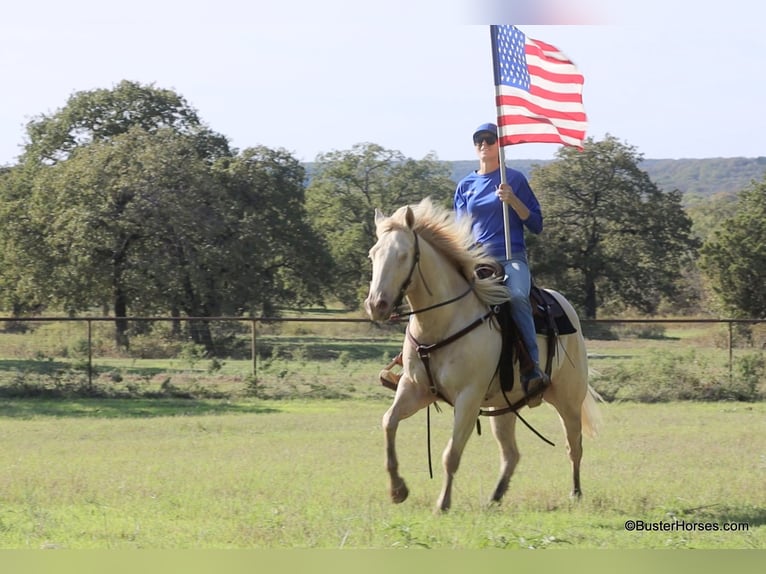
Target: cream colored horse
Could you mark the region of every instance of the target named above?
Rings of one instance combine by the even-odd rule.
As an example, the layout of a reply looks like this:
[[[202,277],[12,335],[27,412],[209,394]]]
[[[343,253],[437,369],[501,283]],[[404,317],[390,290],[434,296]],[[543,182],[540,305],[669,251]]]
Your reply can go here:
[[[456,221],[451,211],[437,207],[426,198],[419,205],[402,207],[388,218],[376,209],[375,219],[378,242],[368,252],[373,266],[369,293],[364,307],[372,320],[386,320],[403,297],[413,311],[407,327],[408,334],[403,347],[403,371],[393,403],[383,417],[391,497],[394,502],[401,503],[408,497],[408,489],[398,470],[395,440],[399,423],[435,401],[442,400],[454,406],[454,423],[452,435],[443,453],[444,482],[436,507],[444,512],[450,507],[452,483],[464,449],[481,409],[498,410],[523,398],[519,384],[505,398],[499,385],[498,364],[501,348],[501,335],[490,313],[491,306],[507,300],[507,288],[491,279],[474,279],[475,265],[492,261],[475,247],[469,221]],[[589,385],[586,349],[576,313],[562,295],[552,292],[561,303],[577,332],[559,337],[551,374],[552,383],[542,397],[558,411],[566,436],[573,477],[573,496],[580,496],[580,469],[583,431],[595,437],[598,422],[597,395]],[[501,451],[501,473],[491,501],[499,502],[505,493],[519,458],[515,434],[516,414],[510,413],[490,418],[491,427]],[[546,341],[539,337],[540,357],[547,357]],[[429,345],[440,346],[424,357],[422,350]],[[454,335],[455,339],[443,346],[438,345]],[[517,364],[514,379],[519,380]],[[422,352],[415,351],[418,343]]]

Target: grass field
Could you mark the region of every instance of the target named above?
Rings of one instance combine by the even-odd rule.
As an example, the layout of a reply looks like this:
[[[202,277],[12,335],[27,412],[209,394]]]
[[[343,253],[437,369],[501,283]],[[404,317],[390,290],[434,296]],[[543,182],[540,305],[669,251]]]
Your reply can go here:
[[[109,324],[94,325],[93,381],[88,381],[82,323],[43,323],[26,332],[0,332],[0,548],[125,549],[275,549],[298,548],[390,549],[405,548],[461,549],[572,548],[623,549],[705,548],[728,549],[766,548],[766,370],[762,345],[755,339],[736,348],[730,372],[725,326],[620,327],[588,342],[593,385],[614,401],[601,406],[605,429],[598,440],[586,440],[582,476],[584,496],[578,504],[569,500],[570,469],[557,416],[546,405],[528,412],[529,421],[558,446],[551,448],[518,424],[522,458],[502,506],[486,506],[498,472],[497,450],[489,429],[471,439],[458,474],[450,514],[434,515],[433,508],[441,483],[439,459],[451,428],[451,410],[432,415],[434,480],[428,477],[425,412],[403,423],[399,433],[400,467],[412,494],[402,506],[388,500],[380,421],[392,394],[377,383],[377,370],[401,348],[401,333],[365,324],[304,324],[266,325],[258,331],[259,356],[254,377],[247,331],[236,333],[245,356],[205,357],[193,346],[135,336],[130,357],[110,351]],[[628,519],[646,526],[643,530],[627,531]]]
[[[637,549],[642,548],[766,548],[766,403],[602,404],[604,426],[601,438],[585,441],[582,501],[569,501],[570,473],[557,417],[547,405],[528,412],[530,422],[558,445],[550,448],[519,425],[522,458],[502,506],[485,505],[495,482],[498,460],[494,441],[486,424],[484,435],[471,437],[456,482],[452,512],[436,516],[432,510],[441,482],[438,460],[451,425],[451,410],[432,415],[435,479],[428,477],[424,412],[403,423],[399,432],[400,467],[412,494],[402,506],[388,501],[380,418],[389,401],[372,397],[365,400],[182,400],[160,399],[4,400],[0,406],[0,548],[132,549],[245,548],[440,548],[444,549],[585,548]],[[676,530],[626,531],[627,519]],[[738,531],[723,531],[730,523],[740,526]]]

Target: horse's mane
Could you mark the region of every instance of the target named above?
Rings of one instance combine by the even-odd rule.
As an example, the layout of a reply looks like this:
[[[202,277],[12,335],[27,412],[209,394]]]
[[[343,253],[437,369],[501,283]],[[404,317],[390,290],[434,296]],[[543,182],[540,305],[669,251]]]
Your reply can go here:
[[[508,299],[509,294],[506,287],[492,278],[480,279],[474,273],[477,266],[488,265],[495,265],[496,261],[486,253],[482,247],[477,246],[472,231],[470,217],[464,217],[458,220],[452,210],[434,204],[427,196],[420,203],[399,208],[388,220],[391,227],[400,227],[406,229],[408,225],[406,220],[407,208],[411,209],[414,216],[412,230],[441,254],[469,281],[474,281],[476,294],[486,303],[492,305],[501,303]]]

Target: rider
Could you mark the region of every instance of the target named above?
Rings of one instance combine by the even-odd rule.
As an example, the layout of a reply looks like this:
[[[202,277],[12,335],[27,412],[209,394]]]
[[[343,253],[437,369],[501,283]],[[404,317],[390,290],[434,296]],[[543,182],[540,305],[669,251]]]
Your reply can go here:
[[[539,366],[539,353],[531,307],[529,300],[531,280],[526,254],[524,227],[535,233],[542,232],[543,220],[540,205],[523,174],[506,166],[506,184],[501,184],[497,125],[486,123],[479,126],[472,135],[479,162],[479,169],[466,176],[458,183],[454,197],[454,207],[457,218],[469,215],[472,219],[472,227],[476,241],[484,246],[490,256],[494,257],[504,269],[507,284],[509,290],[512,316],[532,361],[532,367],[521,375],[522,386],[526,396],[530,398],[540,394],[551,381]],[[390,370],[395,364],[401,365],[401,352],[379,375],[381,382],[389,388],[395,388],[400,376]],[[504,221],[502,203],[508,204],[511,248],[510,258],[506,258]]]
[[[505,166],[507,183],[501,185],[500,160],[497,126],[491,122],[480,125],[474,132],[473,139],[479,161],[479,168],[466,176],[458,183],[454,197],[454,207],[457,217],[470,216],[472,220],[472,227],[477,243],[483,245],[490,256],[494,257],[505,270],[505,283],[510,291],[511,313],[534,366],[521,374],[522,387],[528,397],[537,395],[551,382],[539,366],[539,353],[529,297],[531,284],[524,237],[524,227],[536,235],[542,231],[543,221],[540,205],[527,180],[521,172]],[[511,249],[510,258],[506,255],[503,203],[509,205],[508,214]]]

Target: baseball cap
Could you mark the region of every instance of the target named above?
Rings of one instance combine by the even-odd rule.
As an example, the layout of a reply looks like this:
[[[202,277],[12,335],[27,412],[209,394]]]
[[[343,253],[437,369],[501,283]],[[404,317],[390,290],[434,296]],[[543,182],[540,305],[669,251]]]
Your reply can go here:
[[[484,123],[477,127],[473,135],[474,139],[479,133],[483,132],[487,132],[492,133],[496,138],[498,134],[497,127],[494,123]]]

